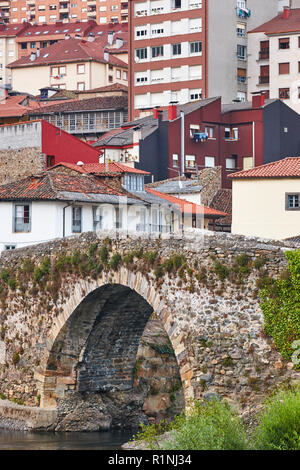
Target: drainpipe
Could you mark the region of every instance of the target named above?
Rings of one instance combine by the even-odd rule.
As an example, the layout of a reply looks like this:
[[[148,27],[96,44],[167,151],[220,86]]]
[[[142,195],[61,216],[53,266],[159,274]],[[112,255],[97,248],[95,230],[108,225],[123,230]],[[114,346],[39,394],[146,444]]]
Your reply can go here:
[[[182,176],[184,176],[185,164],[185,160],[184,162],[185,156],[185,140],[184,136],[185,126],[185,120],[184,113],[185,112],[181,111],[181,152],[181,172]]]
[[[73,205],[74,203],[75,202],[70,202],[72,203],[69,203],[65,206],[63,208],[63,239],[65,236],[65,209]]]
[[[253,167],[255,167],[255,123],[253,120],[252,125],[252,139],[253,155]]]

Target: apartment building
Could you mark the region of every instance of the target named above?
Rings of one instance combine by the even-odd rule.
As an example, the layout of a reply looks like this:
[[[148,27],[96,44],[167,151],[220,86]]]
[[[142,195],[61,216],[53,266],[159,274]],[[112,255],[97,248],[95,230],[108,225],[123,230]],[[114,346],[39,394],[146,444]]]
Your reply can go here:
[[[18,24],[14,25],[8,24],[2,24],[0,27],[0,87],[9,87],[11,82],[11,74],[10,70],[6,68],[8,64],[14,61],[18,58],[18,48],[16,42],[16,37],[18,34],[23,32],[27,29],[28,25],[24,24]]]
[[[68,0],[12,0],[0,2],[0,12],[2,22],[9,23],[18,23],[26,21],[38,24],[48,23],[52,23],[60,20],[64,22],[85,21],[92,19],[101,24],[105,23],[124,22],[128,22],[128,2],[120,0],[76,0],[76,4]]]
[[[23,57],[8,65],[11,70],[12,78],[11,82],[14,90],[21,90],[34,95],[38,95],[41,88],[49,87],[61,89],[85,91],[115,83],[127,85],[127,71],[128,67],[126,63],[103,48],[101,40],[91,37],[89,41],[72,38],[58,42],[36,53],[34,51],[28,56]]]
[[[86,39],[96,38],[101,39],[103,48],[106,46],[110,48],[115,52],[123,59],[125,58],[127,63],[128,48],[127,39],[128,24],[122,24],[118,23],[98,25],[93,19],[86,22],[64,23],[58,20],[55,24],[35,25],[27,24],[27,28],[17,34],[15,40],[17,45],[18,55],[18,59],[40,49],[41,50],[67,38]]]
[[[249,35],[249,63],[248,96],[252,93],[259,93],[263,94],[267,97],[280,99],[299,113],[300,112],[300,0],[295,0],[294,5],[299,7],[294,9],[286,8],[274,18],[251,31]]]
[[[260,0],[182,0],[132,0],[129,4],[129,50],[131,75],[129,92],[130,100],[130,115],[132,119],[140,114],[141,110],[159,105],[165,106],[174,101],[183,103],[211,96],[221,95],[225,103],[236,99],[245,101],[247,94],[247,31],[270,19],[278,12],[278,0],[267,0],[267,3]],[[262,3],[266,4],[268,8],[263,8]]]

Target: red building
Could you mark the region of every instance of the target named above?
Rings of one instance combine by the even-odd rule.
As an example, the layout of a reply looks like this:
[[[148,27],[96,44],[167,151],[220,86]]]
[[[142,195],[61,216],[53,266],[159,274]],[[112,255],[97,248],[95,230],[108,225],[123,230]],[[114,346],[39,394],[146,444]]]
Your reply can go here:
[[[118,133],[104,135],[95,145],[101,150],[126,147],[128,152],[135,149],[135,166],[153,174],[156,180],[176,177],[180,174],[190,177],[197,177],[197,171],[207,167],[222,166],[222,188],[231,188],[231,182],[227,177],[234,172],[271,162],[292,155],[300,155],[300,116],[280,100],[266,100],[261,95],[253,97],[252,102],[240,102],[222,106],[220,97],[212,98],[182,105],[171,104],[167,110],[155,109],[152,115],[125,124]]]

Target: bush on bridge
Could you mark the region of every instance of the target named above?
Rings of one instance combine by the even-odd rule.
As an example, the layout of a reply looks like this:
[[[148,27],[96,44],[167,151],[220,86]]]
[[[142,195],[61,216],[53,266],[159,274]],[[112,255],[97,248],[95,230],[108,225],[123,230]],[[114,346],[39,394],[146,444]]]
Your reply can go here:
[[[278,279],[269,281],[260,292],[260,296],[262,301],[261,306],[264,315],[265,327],[265,332],[273,338],[275,345],[279,350],[285,359],[290,359],[294,351],[293,346],[293,342],[300,339],[300,250],[285,253],[288,261],[288,276],[286,272]],[[300,365],[294,367],[300,368]]]

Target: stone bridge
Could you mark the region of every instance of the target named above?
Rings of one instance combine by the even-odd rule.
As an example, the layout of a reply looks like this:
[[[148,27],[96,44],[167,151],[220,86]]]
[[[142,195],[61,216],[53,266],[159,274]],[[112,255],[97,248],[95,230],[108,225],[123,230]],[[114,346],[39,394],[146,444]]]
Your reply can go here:
[[[135,426],[141,421],[177,412],[192,399],[208,398],[216,394],[235,402],[246,412],[257,405],[267,393],[282,382],[297,380],[298,376],[291,363],[283,360],[263,331],[263,319],[259,304],[259,289],[266,276],[276,277],[287,265],[285,250],[298,248],[292,244],[190,229],[183,238],[155,239],[149,236],[111,239],[105,234],[88,234],[3,253],[0,260],[0,398],[14,402],[14,417],[19,403],[20,417],[23,410],[55,411],[45,427],[58,430],[105,429],[110,427]],[[2,414],[0,405],[0,423],[5,423],[5,413],[10,417],[9,405]]]

